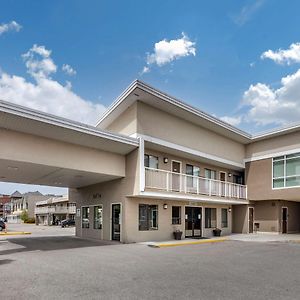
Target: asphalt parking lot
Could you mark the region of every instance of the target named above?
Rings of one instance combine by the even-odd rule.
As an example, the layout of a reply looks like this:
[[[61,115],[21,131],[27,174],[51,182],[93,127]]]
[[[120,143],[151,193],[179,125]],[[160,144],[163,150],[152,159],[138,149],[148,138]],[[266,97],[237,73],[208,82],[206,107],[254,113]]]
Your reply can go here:
[[[233,241],[228,241],[212,244],[194,245],[166,248],[153,248],[140,244],[130,244],[126,245],[80,239],[70,236],[36,236],[16,237],[0,240],[0,268],[1,272],[0,289],[0,299],[7,299],[299,299],[300,291],[300,243],[260,243]]]

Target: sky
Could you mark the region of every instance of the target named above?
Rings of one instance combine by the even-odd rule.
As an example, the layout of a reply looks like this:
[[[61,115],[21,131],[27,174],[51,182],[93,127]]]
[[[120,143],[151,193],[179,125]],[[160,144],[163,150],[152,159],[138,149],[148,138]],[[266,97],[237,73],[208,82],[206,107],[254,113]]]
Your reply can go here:
[[[12,102],[82,122],[94,125],[108,106],[135,79],[139,79],[237,127],[251,133],[255,133],[300,121],[300,15],[300,1],[264,0],[183,1],[177,0],[153,1],[79,1],[75,0],[29,1],[6,1],[0,2],[0,99]],[[10,193],[14,188],[35,190],[40,188],[0,183],[0,193]],[[48,192],[66,192],[60,189],[42,188]]]

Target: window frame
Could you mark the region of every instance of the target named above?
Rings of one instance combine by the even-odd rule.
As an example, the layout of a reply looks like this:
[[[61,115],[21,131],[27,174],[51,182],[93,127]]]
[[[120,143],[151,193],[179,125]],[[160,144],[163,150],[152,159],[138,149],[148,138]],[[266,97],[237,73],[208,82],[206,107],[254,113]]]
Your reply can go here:
[[[204,212],[205,210],[205,217],[204,224],[205,222],[204,226],[206,230],[207,229],[216,228],[217,226],[217,208],[209,207],[205,207]],[[215,226],[213,226],[212,221],[211,213],[213,209],[215,212],[215,220],[212,220],[215,222]],[[210,212],[210,214],[207,213],[208,209]],[[209,218],[207,221],[208,216],[209,214]],[[209,225],[208,223],[209,220]]]
[[[287,186],[287,183],[288,179],[292,179],[292,178],[296,179],[300,181],[300,177],[300,173],[298,174],[291,175],[287,175],[287,162],[293,160],[299,160],[300,158],[300,152],[295,152],[297,153],[293,153],[277,156],[272,158],[272,178],[271,182],[272,186],[272,190],[276,190],[294,188],[300,187],[300,182],[299,183],[298,185]],[[280,176],[274,177],[274,163],[276,163],[277,162],[283,162],[283,176]],[[274,187],[274,181],[276,181],[277,180],[283,180],[283,185],[278,187]]]
[[[95,204],[97,205],[93,205],[93,229],[96,230],[102,230],[103,228],[103,205],[101,204]],[[96,228],[95,226],[96,224],[95,219],[96,221],[95,216],[95,209],[98,207],[102,208],[101,209],[101,215],[99,223],[100,221],[100,228]]]
[[[141,231],[151,231],[158,230],[158,205],[154,204],[147,204],[139,203],[138,208],[138,230]],[[147,225],[146,226],[142,226],[141,224],[141,214],[140,214],[142,205],[143,206],[144,206],[146,210],[146,219],[142,221],[143,222]],[[154,221],[154,212],[156,212],[156,227],[153,226]],[[152,209],[155,208],[157,209]]]
[[[146,168],[155,169],[159,169],[159,157],[157,156],[145,153],[144,156],[144,165]],[[157,167],[153,168],[154,167],[150,167],[150,159],[151,157],[156,159],[157,163]],[[148,165],[147,167],[146,160],[146,156],[148,160]]]
[[[228,208],[221,208],[221,228],[227,228],[229,227],[228,216]],[[223,211],[226,211],[226,226],[222,225],[224,224],[223,217]]]
[[[81,228],[84,229],[89,229],[90,227],[90,206],[82,206],[81,209]],[[88,218],[87,216],[88,221],[87,226],[84,226],[83,219],[84,216],[83,211],[86,207],[88,210]]]
[[[174,225],[181,225],[182,221],[181,222],[182,214],[182,207],[177,205],[178,206],[174,205],[176,206],[172,206],[172,211],[171,224]],[[179,210],[179,214],[178,214],[179,216],[178,217],[174,217],[173,214],[173,208],[178,208]]]

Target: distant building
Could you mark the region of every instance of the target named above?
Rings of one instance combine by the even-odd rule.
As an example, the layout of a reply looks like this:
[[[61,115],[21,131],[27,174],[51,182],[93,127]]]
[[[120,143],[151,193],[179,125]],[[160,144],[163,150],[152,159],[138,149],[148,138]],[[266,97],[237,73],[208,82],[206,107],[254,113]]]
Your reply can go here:
[[[35,216],[34,211],[36,202],[48,199],[51,196],[47,195],[44,195],[37,191],[35,192],[29,192],[22,194],[18,191],[15,191],[10,197],[11,201],[10,206],[11,204],[11,210],[10,214],[7,215],[8,222],[11,223],[21,223],[21,215],[24,210],[26,210],[29,218],[35,218]]]
[[[76,203],[70,203],[67,195],[65,196],[59,196],[51,197],[47,199],[36,202],[35,212],[36,224],[47,225],[56,225],[60,223],[60,221],[69,218],[74,219],[76,210]]]
[[[0,217],[4,218],[7,217],[8,214],[10,214],[11,208],[10,200],[10,196],[8,195],[0,195]]]

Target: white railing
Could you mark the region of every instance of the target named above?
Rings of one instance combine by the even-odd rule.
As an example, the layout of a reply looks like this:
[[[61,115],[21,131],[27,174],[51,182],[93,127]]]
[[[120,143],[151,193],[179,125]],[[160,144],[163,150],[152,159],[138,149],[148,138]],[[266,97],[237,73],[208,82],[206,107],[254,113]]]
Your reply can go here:
[[[182,173],[178,173],[157,169],[145,168],[145,187],[149,189],[155,189],[170,192],[176,192],[192,194],[199,195],[203,195],[214,196],[238,199],[247,199],[247,186],[243,185],[200,177],[196,176],[188,175]]]
[[[44,214],[53,213],[70,214],[75,214],[76,210],[76,206],[74,205],[70,205],[72,206],[64,206],[48,207],[50,206],[42,207],[36,207],[35,210],[35,214]]]

